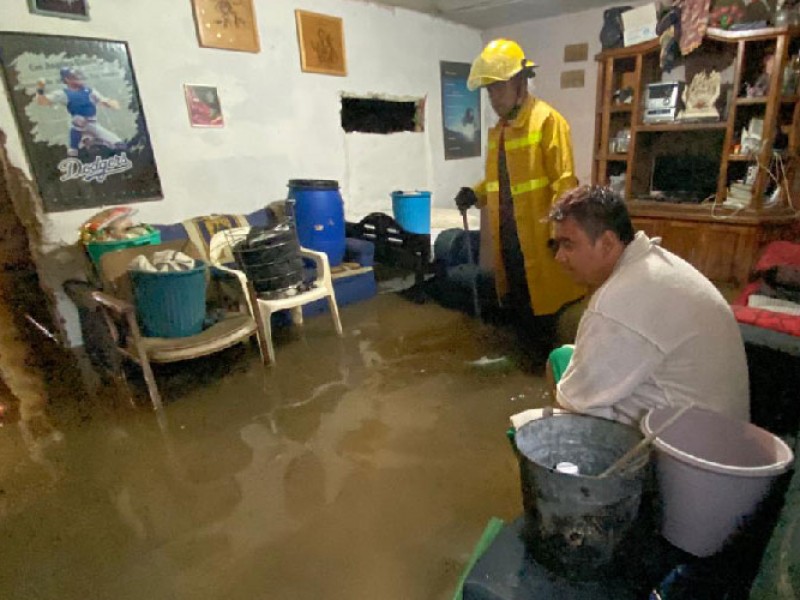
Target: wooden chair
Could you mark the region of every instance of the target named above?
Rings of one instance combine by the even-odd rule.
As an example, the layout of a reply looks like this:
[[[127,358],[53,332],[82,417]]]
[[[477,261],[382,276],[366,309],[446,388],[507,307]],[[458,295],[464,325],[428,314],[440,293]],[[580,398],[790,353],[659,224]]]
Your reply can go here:
[[[241,227],[219,232],[212,237],[209,246],[209,258],[212,265],[219,269],[230,273],[238,279],[240,284],[247,287],[247,303],[258,325],[259,344],[262,349],[266,347],[266,356],[262,350],[262,359],[268,357],[272,365],[276,361],[271,328],[271,314],[283,310],[291,310],[293,324],[303,325],[302,306],[324,298],[328,301],[329,308],[338,336],[343,335],[341,322],[335,296],[327,254],[300,247],[300,254],[313,260],[316,265],[316,279],[308,290],[289,296],[274,298],[258,295],[244,272],[234,267],[235,263],[231,247],[237,242],[246,238],[251,227]]]
[[[100,257],[99,273],[102,281],[102,291],[92,291],[92,297],[102,309],[118,352],[141,367],[151,400],[155,410],[159,411],[163,408],[161,398],[150,363],[168,363],[191,359],[214,353],[249,339],[257,331],[256,322],[245,306],[227,304],[220,309],[221,319],[198,334],[186,337],[174,338],[144,337],[137,321],[132,289],[127,267],[134,258],[142,253],[148,257],[158,250],[179,250],[194,258],[199,258],[200,254],[191,242],[183,240],[150,246],[131,248],[105,254]],[[213,289],[219,286],[208,286]]]

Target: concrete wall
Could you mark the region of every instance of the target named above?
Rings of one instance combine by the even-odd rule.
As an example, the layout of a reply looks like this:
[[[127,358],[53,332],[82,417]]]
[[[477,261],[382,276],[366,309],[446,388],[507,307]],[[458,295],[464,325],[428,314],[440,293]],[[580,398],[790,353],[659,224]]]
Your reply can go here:
[[[590,183],[592,151],[594,140],[597,69],[594,56],[602,50],[599,35],[603,21],[604,7],[551,18],[529,21],[507,26],[490,29],[483,32],[484,43],[502,36],[519,42],[527,55],[539,65],[533,84],[533,93],[551,104],[567,119],[571,126],[575,158],[576,174],[581,183]],[[589,44],[588,60],[584,62],[564,62],[564,45],[584,42]],[[584,88],[560,89],[561,71],[585,69]],[[633,7],[648,3],[640,1],[625,3]],[[608,6],[618,6],[619,2]]]
[[[300,5],[282,0],[254,0],[262,49],[258,54],[199,48],[189,0],[93,0],[89,22],[30,15],[25,1],[0,1],[0,22],[6,30],[123,40],[128,42],[164,191],[163,201],[136,204],[140,221],[166,223],[213,212],[250,212],[286,195],[286,182],[292,178],[324,178],[340,180],[348,219],[391,207],[388,193],[395,189],[430,189],[435,206],[450,206],[458,187],[476,182],[483,174],[482,158],[445,161],[442,141],[439,60],[470,62],[483,46],[479,31],[421,14],[346,0],[308,0]],[[59,289],[64,278],[82,275],[76,243],[78,226],[98,209],[39,215],[43,240],[34,255],[40,257],[40,273],[46,285],[54,288],[71,342],[79,342],[75,310]],[[386,135],[345,134],[340,125],[340,94],[426,98],[425,132]],[[347,58],[348,77],[301,73],[294,16],[295,8],[343,17]],[[185,82],[217,86],[226,122],[224,129],[197,129],[189,126],[182,86]],[[0,97],[0,129],[8,135],[7,150],[11,164],[30,174],[4,86]]]

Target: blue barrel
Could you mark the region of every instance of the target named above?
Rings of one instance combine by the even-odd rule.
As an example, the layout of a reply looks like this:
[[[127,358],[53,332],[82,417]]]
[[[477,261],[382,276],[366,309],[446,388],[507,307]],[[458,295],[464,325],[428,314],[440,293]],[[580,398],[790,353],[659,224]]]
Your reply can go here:
[[[206,284],[206,264],[197,260],[195,268],[186,271],[158,272],[131,270],[130,274],[135,300],[137,317],[143,333],[147,337],[171,338],[192,336],[201,332],[205,316]]]
[[[430,234],[431,212],[431,193],[427,191],[396,191],[391,194],[394,217],[398,224],[407,232],[418,234]]]
[[[304,247],[326,253],[331,266],[339,265],[343,260],[345,249],[345,225],[343,201],[339,189],[338,182],[333,180],[310,180],[294,179],[289,181],[288,212],[293,216],[300,244]]]

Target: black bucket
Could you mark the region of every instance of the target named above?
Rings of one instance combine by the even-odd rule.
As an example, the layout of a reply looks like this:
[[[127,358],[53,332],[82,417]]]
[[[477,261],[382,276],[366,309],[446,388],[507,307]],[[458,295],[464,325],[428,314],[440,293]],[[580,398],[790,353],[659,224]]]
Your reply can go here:
[[[597,477],[644,437],[637,429],[613,421],[577,414],[561,414],[528,422],[516,432],[515,445],[519,462],[525,520],[523,539],[528,551],[540,564],[569,579],[599,579],[605,576],[618,546],[632,527],[638,515],[649,454],[636,460],[622,472],[602,479]],[[578,474],[569,474],[555,469],[560,462],[577,466]]]
[[[271,228],[252,228],[245,239],[240,241],[233,246],[233,254],[240,268],[244,271],[258,293],[268,293],[281,292],[302,286],[304,274],[303,263],[300,253],[300,246],[294,229],[288,221]]]

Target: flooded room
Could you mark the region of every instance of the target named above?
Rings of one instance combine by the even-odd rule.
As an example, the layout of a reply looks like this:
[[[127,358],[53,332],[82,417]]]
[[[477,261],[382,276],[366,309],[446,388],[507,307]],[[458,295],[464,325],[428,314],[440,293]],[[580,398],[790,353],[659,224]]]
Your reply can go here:
[[[800,8],[790,1],[638,2],[622,7],[603,2],[409,0],[217,1],[2,0],[0,21],[0,599],[471,600],[789,600],[800,596],[800,477],[796,469],[800,406]]]

